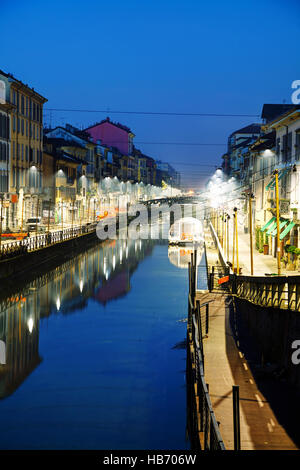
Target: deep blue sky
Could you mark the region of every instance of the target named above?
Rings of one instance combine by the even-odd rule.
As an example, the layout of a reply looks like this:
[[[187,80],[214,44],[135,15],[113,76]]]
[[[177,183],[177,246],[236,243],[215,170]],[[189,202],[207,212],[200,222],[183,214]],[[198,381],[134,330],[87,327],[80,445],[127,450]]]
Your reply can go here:
[[[45,107],[108,110],[103,113],[84,113],[52,112],[52,125],[68,123],[86,126],[107,116],[128,125],[136,135],[136,145],[149,155],[170,162],[189,179],[190,185],[198,187],[213,168],[199,166],[204,164],[219,165],[226,146],[227,137],[233,131],[258,119],[250,117],[202,117],[126,115],[110,114],[109,110],[245,114],[260,115],[263,103],[291,103],[291,82],[300,78],[300,2],[291,0],[216,1],[212,2],[167,0],[106,0],[42,0],[0,0],[1,12],[1,46],[0,68],[32,86],[49,100]],[[188,146],[141,144],[137,142],[179,142],[224,144],[220,146]],[[45,112],[45,123],[49,123],[51,113]]]

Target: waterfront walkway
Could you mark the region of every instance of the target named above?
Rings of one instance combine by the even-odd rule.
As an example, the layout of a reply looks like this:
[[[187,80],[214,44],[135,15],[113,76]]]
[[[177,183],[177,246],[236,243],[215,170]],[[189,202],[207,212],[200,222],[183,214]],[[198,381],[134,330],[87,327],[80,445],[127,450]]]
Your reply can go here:
[[[255,276],[263,276],[266,274],[277,274],[277,260],[274,256],[270,255],[264,255],[263,253],[259,253],[255,248],[255,241],[253,236],[253,267],[254,265],[253,274]],[[243,229],[239,228],[238,240],[239,256],[239,264],[242,269],[242,275],[250,275],[251,271],[250,268],[250,239],[249,234],[244,233]],[[299,271],[289,271],[281,267],[281,275],[300,275]],[[232,261],[232,252],[230,252],[230,256],[229,261],[233,262]]]
[[[205,379],[209,386],[209,391],[213,408],[217,419],[220,423],[220,430],[227,450],[234,449],[232,390],[232,385],[239,385],[240,390],[241,450],[272,449],[283,450],[294,450],[298,448],[289,436],[278,420],[268,398],[261,392],[260,383],[254,378],[250,366],[241,349],[239,339],[237,326],[231,320],[234,306],[230,297],[224,292],[210,293],[201,291],[196,294],[201,304],[211,299],[209,314],[209,331],[208,336],[204,341]],[[206,231],[206,240],[208,264],[215,264],[217,253],[212,245],[209,231]],[[283,395],[282,400],[286,399]]]

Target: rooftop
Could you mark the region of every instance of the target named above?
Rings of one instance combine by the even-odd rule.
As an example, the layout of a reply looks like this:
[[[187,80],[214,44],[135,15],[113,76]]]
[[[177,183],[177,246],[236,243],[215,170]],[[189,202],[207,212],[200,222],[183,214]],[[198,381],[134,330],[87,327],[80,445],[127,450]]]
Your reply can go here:
[[[257,123],[253,123],[249,125],[235,131],[230,134],[230,137],[236,134],[259,134],[261,130],[261,126],[263,125]]]
[[[88,127],[84,130],[86,131],[93,128],[103,124],[105,123],[109,123],[114,126],[119,128],[127,132],[132,134],[132,132],[130,128],[118,122],[112,122],[108,116],[107,118]]]
[[[274,120],[278,117],[286,113],[295,108],[297,108],[297,105],[293,104],[264,104],[262,109],[261,118],[265,120],[267,123]]]
[[[0,69],[0,74],[13,81],[17,84],[23,87],[25,87],[39,97],[43,102],[47,102],[48,100],[34,89],[34,88],[29,86],[29,85],[24,83],[20,80],[17,79],[13,74],[4,72],[4,71]]]

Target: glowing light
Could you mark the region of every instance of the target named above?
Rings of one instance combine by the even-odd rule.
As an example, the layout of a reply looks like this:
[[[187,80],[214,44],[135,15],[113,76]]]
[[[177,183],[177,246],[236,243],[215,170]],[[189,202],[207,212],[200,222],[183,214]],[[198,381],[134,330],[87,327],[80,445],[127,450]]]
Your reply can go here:
[[[83,280],[80,280],[80,286],[79,284],[80,291],[82,294],[83,288]]]
[[[34,322],[32,317],[31,316],[28,320],[27,324],[29,332],[32,333],[34,324]]]
[[[269,149],[267,149],[263,151],[262,154],[264,157],[271,157],[275,155],[274,152]]]
[[[60,309],[61,303],[59,297],[58,297],[56,301],[56,306],[58,312]]]

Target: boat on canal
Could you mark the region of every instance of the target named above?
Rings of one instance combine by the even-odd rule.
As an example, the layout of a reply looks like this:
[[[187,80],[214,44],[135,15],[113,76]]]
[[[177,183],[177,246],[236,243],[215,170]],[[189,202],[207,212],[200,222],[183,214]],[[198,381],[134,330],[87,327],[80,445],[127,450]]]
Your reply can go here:
[[[169,245],[202,247],[204,243],[203,228],[201,222],[197,219],[192,217],[188,217],[177,220],[171,227],[169,233]]]

